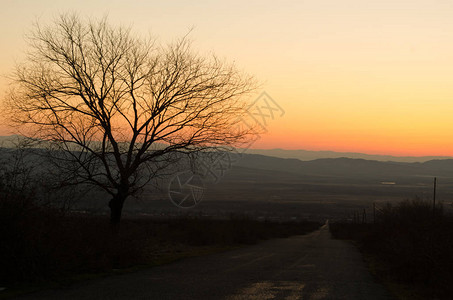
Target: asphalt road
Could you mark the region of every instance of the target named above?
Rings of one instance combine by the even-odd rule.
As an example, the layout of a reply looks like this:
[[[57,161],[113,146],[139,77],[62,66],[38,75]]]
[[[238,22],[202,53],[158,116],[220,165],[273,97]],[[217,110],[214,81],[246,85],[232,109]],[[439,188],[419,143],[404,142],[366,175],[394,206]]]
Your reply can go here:
[[[383,287],[376,283],[368,272],[357,249],[348,242],[331,239],[327,223],[319,230],[307,235],[266,241],[256,245],[214,255],[192,258],[134,273],[113,276],[79,284],[67,289],[45,291],[29,295],[22,299],[198,299],[371,299],[392,299]]]

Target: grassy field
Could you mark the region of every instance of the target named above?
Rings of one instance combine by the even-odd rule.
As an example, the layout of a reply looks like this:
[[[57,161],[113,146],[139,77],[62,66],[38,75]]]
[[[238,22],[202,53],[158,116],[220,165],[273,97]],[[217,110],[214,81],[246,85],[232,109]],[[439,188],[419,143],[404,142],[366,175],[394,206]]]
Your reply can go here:
[[[246,214],[257,219],[290,220],[301,220],[306,219],[323,222],[327,219],[333,221],[351,218],[353,212],[366,210],[369,218],[372,213],[373,202],[379,207],[388,202],[396,203],[406,198],[418,195],[427,199],[432,197],[432,177],[393,178],[381,177],[369,179],[334,177],[304,176],[290,173],[232,167],[218,183],[206,183],[203,200],[195,207],[189,210],[181,210],[170,202],[165,186],[160,191],[149,187],[137,198],[131,198],[126,201],[124,208],[124,213],[129,216],[145,214],[153,216],[204,215],[219,217],[227,217],[231,214]],[[98,214],[108,213],[108,195],[93,195],[76,204],[76,209],[94,211]],[[452,211],[453,184],[443,178],[439,179],[437,195],[439,200],[444,201],[444,208]],[[396,185],[383,185],[381,181],[397,181]]]
[[[453,294],[453,287],[451,283],[453,279],[453,227],[453,217],[444,213],[441,207],[437,207],[433,214],[431,203],[416,199],[411,201],[407,200],[393,206],[389,204],[381,209],[377,216],[375,224],[333,223],[329,227],[334,238],[353,240],[359,246],[369,264],[371,271],[401,299],[450,299]]]

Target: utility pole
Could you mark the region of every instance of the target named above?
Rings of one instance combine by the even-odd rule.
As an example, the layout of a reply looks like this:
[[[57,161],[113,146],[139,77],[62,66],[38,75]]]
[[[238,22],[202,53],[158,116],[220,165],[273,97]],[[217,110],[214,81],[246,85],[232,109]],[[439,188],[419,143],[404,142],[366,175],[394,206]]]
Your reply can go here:
[[[373,222],[375,225],[376,221],[376,205],[374,201],[373,203]]]
[[[433,215],[435,215],[436,199],[436,193],[437,179],[438,178],[434,177],[434,181],[433,194]]]

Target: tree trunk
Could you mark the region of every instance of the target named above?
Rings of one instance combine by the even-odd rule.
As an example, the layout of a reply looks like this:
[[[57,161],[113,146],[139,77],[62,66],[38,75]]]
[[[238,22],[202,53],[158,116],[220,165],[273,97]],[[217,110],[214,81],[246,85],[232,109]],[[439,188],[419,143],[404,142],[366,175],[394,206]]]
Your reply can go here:
[[[124,201],[125,201],[128,195],[128,188],[126,187],[121,187],[123,188],[119,188],[118,193],[110,200],[109,205],[111,214],[110,217],[110,222],[113,230],[116,234],[119,230],[119,229],[121,218]]]

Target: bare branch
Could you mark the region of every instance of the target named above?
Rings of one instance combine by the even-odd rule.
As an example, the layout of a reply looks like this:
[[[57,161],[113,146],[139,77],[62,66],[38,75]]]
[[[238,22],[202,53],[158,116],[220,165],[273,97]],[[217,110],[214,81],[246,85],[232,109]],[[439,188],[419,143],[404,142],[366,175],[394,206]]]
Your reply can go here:
[[[202,56],[193,52],[187,36],[167,45],[159,45],[156,40],[145,40],[134,37],[130,29],[110,26],[106,19],[84,22],[76,15],[62,15],[50,26],[36,25],[29,37],[30,51],[24,64],[17,67],[13,76],[14,88],[7,100],[7,106],[12,120],[21,125],[26,134],[52,143],[53,147],[59,150],[57,158],[69,165],[75,181],[90,182],[121,198],[121,208],[126,197],[157,176],[156,170],[161,170],[163,160],[172,163],[171,154],[183,151],[196,151],[216,147],[233,147],[246,140],[253,133],[253,129],[235,129],[239,118],[246,116],[247,102],[245,97],[256,89],[256,82],[252,77],[239,72],[235,66],[212,56]]]

